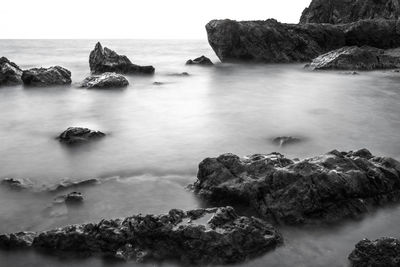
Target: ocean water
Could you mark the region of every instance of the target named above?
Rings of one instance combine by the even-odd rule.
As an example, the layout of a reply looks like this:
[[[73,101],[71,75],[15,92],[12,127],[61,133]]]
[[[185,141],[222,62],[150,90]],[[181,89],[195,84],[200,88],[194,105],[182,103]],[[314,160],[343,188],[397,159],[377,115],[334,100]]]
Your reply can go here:
[[[5,56],[23,68],[60,65],[72,71],[72,86],[38,88],[18,86],[0,88],[0,178],[8,177],[29,179],[37,188],[54,185],[66,178],[76,180],[100,178],[101,184],[77,188],[85,197],[84,205],[72,208],[52,205],[53,199],[62,193],[16,191],[4,186],[0,187],[0,232],[39,231],[69,224],[95,221],[141,213],[163,213],[172,208],[188,209],[206,206],[203,202],[184,187],[196,180],[197,166],[203,158],[231,152],[242,156],[257,153],[280,152],[290,157],[304,158],[335,150],[353,150],[366,147],[375,155],[384,155],[400,159],[400,74],[389,71],[361,72],[358,76],[339,72],[311,72],[299,64],[273,65],[221,64],[205,40],[101,40],[103,45],[129,57],[136,64],[156,66],[155,76],[127,76],[131,86],[122,90],[82,90],[77,86],[89,73],[88,57],[97,40],[0,40],[0,56]],[[237,266],[347,266],[347,256],[359,239],[386,236],[400,237],[400,211],[398,206],[383,208],[359,221],[353,221],[334,226],[318,227],[282,228],[285,245],[268,254]],[[152,263],[146,264],[111,262],[97,257],[80,259],[43,255],[33,252],[0,252],[0,266],[176,266],[176,263]],[[55,137],[69,126],[83,126],[108,133],[107,137],[97,142],[70,148],[59,143]],[[205,54],[218,64],[212,67],[185,66],[186,60]],[[302,138],[303,142],[281,148],[272,142],[271,138],[288,135]],[[188,72],[191,76],[185,77],[172,74]],[[164,84],[153,85],[156,81]]]

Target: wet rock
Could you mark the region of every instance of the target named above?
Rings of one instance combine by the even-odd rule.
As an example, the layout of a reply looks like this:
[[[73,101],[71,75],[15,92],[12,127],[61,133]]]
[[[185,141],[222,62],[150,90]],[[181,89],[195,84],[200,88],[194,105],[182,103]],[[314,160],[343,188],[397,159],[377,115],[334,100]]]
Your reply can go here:
[[[33,240],[37,237],[37,233],[31,232],[17,232],[19,233],[5,234],[0,235],[0,248],[5,249],[6,249],[27,248],[32,246]]]
[[[73,252],[89,254],[101,254],[115,257],[119,259],[136,259],[140,261],[145,259],[166,260],[178,260],[185,264],[198,264],[202,265],[236,263],[264,253],[274,248],[282,243],[281,235],[272,226],[261,220],[253,217],[239,217],[232,207],[225,208],[203,209],[185,212],[181,210],[171,210],[168,214],[160,215],[138,215],[121,219],[111,220],[103,220],[96,224],[92,223],[69,226],[35,234],[32,243],[28,246],[50,252]],[[0,235],[0,247],[6,247],[10,240],[9,235]],[[22,234],[16,237],[21,239],[26,237]],[[14,241],[17,248],[19,243]]]
[[[272,140],[274,144],[278,145],[282,147],[287,145],[294,144],[301,142],[302,140],[299,138],[294,137],[290,136],[280,136],[282,137],[277,137]]]
[[[366,239],[363,240],[358,243],[353,251],[349,256],[349,259],[351,263],[351,266],[356,267],[372,266],[375,267],[395,267],[400,266],[400,242],[398,239],[385,237],[373,241]]]
[[[208,58],[203,55],[203,56],[197,58],[193,60],[191,60],[191,59],[186,62],[186,65],[203,65],[207,66],[214,65],[212,61]]]
[[[23,71],[22,80],[25,85],[38,86],[63,85],[71,84],[71,72],[68,70],[59,66],[55,66],[48,68],[35,68]]]
[[[207,158],[199,164],[198,179],[194,185],[195,192],[202,196],[215,202],[238,201],[248,205],[256,210],[261,217],[274,220],[280,223],[294,224],[327,222],[331,223],[347,218],[358,218],[373,208],[389,203],[398,202],[400,198],[400,163],[394,159],[385,157],[374,157],[368,150],[365,149],[353,152],[340,152],[335,150],[323,155],[298,161],[291,160],[278,153],[274,153],[266,155],[260,154],[242,158],[232,154],[225,154],[215,158]]]
[[[88,88],[98,88],[102,89],[115,88],[119,88],[128,86],[129,84],[128,80],[122,75],[115,73],[107,72],[102,74],[96,75],[92,75],[88,77],[81,83],[81,87]]]
[[[394,0],[336,0],[332,1],[328,0],[313,0],[308,8],[306,8],[303,12],[299,23],[329,23],[334,24],[355,22],[360,20],[371,19],[390,19],[397,20],[400,16],[400,0]]]
[[[0,86],[3,85],[11,85],[22,84],[22,78],[21,80],[22,72],[23,72],[15,63],[11,62],[6,58],[1,56],[0,61]]]
[[[69,127],[69,128],[59,135],[58,140],[63,143],[68,144],[74,144],[86,142],[93,140],[95,140],[105,136],[105,134],[99,131],[95,131],[87,128],[75,127]]]
[[[90,69],[92,73],[99,74],[107,72],[114,72],[124,74],[154,74],[155,70],[153,66],[141,66],[133,64],[125,55],[119,55],[114,51],[105,47],[103,48],[99,41],[93,50],[90,54],[89,61]]]

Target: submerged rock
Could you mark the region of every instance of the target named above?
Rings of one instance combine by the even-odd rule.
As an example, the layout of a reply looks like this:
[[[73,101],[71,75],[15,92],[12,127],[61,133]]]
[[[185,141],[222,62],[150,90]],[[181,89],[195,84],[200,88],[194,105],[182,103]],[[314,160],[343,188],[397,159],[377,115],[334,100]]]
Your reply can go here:
[[[113,72],[125,74],[153,74],[155,70],[153,66],[141,66],[133,64],[125,55],[119,55],[114,51],[105,47],[103,48],[99,41],[93,50],[90,54],[89,61],[90,69],[92,73],[98,74],[106,72]]]
[[[24,84],[26,85],[39,86],[60,85],[71,84],[71,72],[68,70],[59,66],[55,66],[48,68],[34,68],[27,70],[23,71],[22,78]]]
[[[291,160],[278,153],[263,155],[258,154],[243,158],[230,154],[225,154],[215,158],[207,158],[200,163],[196,182],[193,187],[199,195],[217,201],[240,201],[255,209],[263,218],[272,219],[278,222],[293,224],[327,222],[333,222],[348,218],[357,218],[368,211],[372,207],[382,205],[388,202],[398,202],[400,198],[400,163],[394,159],[385,157],[374,157],[368,150],[364,149],[354,152],[340,152],[335,150],[323,155],[298,161]]]
[[[351,254],[349,255],[349,259],[352,267],[364,267],[368,266],[379,267],[396,267],[400,266],[400,242],[398,239],[385,237],[372,241],[365,239],[356,244],[355,248]]]
[[[81,87],[88,88],[101,88],[105,89],[112,88],[119,88],[128,86],[129,84],[128,80],[122,75],[115,73],[114,73],[107,72],[102,74],[96,75],[92,75],[88,77],[81,83]]]
[[[69,127],[69,128],[59,135],[58,140],[63,143],[70,144],[74,144],[91,141],[105,136],[105,134],[99,131],[95,131],[87,128],[77,127]]]
[[[212,61],[208,58],[203,55],[203,56],[197,58],[193,60],[191,60],[191,59],[186,62],[186,65],[204,65],[208,66],[210,65],[214,65]]]
[[[49,252],[73,252],[89,254],[101,254],[122,259],[135,259],[140,261],[148,259],[163,260],[177,260],[187,264],[221,264],[241,262],[247,259],[264,253],[274,248],[282,243],[282,238],[278,231],[262,220],[252,217],[239,217],[231,207],[224,208],[200,209],[185,212],[181,210],[171,210],[168,214],[160,215],[138,215],[122,219],[110,220],[103,220],[96,224],[92,223],[69,226],[35,234],[32,243],[19,241],[26,239],[23,233],[19,233],[14,239],[9,235],[0,235],[0,247],[4,248],[24,247],[37,248]],[[27,233],[30,237],[33,233]]]
[[[25,189],[30,188],[34,185],[33,184],[30,180],[26,179],[7,178],[4,178],[1,182],[1,184],[6,185],[14,189]]]
[[[272,140],[274,144],[278,145],[282,147],[287,145],[294,144],[298,143],[302,141],[300,138],[289,136],[280,136],[282,137],[277,137]]]
[[[184,77],[190,76],[191,75],[187,72],[183,72],[181,73],[173,73],[169,74],[169,76],[173,76]]]
[[[0,61],[0,86],[3,85],[11,85],[22,84],[22,80],[21,78],[23,71],[14,63],[10,61],[6,58],[1,56]]]

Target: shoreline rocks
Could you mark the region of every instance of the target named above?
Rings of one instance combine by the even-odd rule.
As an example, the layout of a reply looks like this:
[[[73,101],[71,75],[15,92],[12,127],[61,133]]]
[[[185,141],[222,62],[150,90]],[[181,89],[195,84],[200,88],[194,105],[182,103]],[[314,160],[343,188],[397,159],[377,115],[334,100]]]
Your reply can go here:
[[[105,134],[99,131],[95,131],[87,128],[77,127],[69,127],[69,128],[60,134],[57,138],[60,142],[70,145],[88,142],[89,141],[96,140],[105,136]]]
[[[96,75],[92,75],[84,79],[80,86],[84,88],[88,88],[89,89],[94,88],[103,89],[116,88],[120,88],[127,87],[129,84],[128,80],[123,76],[123,75],[115,73],[107,72],[102,74]]]
[[[43,68],[33,68],[28,70],[24,70],[22,76],[22,80],[25,85],[34,86],[43,86],[58,85],[62,85],[71,84],[71,72],[68,70],[59,66],[53,66],[55,67]]]
[[[215,64],[208,58],[203,55],[202,56],[195,59],[194,60],[190,59],[186,62],[186,65],[197,65],[210,66]]]
[[[23,71],[15,63],[10,61],[5,57],[1,57],[0,60],[0,86],[5,85],[15,85],[22,84],[22,79],[21,79]]]
[[[0,235],[0,248],[6,249],[25,248],[39,249],[43,252],[51,253],[56,252],[69,252],[89,255],[96,254],[127,260],[134,259],[138,261],[153,260],[177,260],[186,264],[224,264],[242,262],[249,258],[263,254],[279,246],[282,242],[282,238],[279,232],[270,225],[260,219],[238,216],[232,207],[201,209],[188,211],[172,210],[167,214],[161,215],[139,215],[113,220],[103,220],[98,223],[90,223],[78,225],[72,225],[40,233],[24,232]]]

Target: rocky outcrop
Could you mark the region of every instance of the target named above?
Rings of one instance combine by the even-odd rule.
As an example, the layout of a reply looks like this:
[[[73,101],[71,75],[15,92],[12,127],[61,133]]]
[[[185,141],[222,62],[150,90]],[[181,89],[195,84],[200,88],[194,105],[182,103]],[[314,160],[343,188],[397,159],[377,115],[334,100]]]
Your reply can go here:
[[[400,67],[400,56],[396,56],[384,50],[370,47],[361,47],[353,46],[351,47],[344,47],[327,53],[320,56],[313,60],[310,66],[313,69],[319,70],[324,69],[353,70],[362,70],[385,69],[391,69]]]
[[[22,77],[22,71],[15,63],[11,62],[6,58],[1,56],[0,61],[0,86],[5,85],[12,85],[21,84],[22,82],[21,75]]]
[[[186,62],[186,65],[202,65],[207,66],[214,65],[212,61],[208,58],[203,55],[203,56],[197,58],[193,60],[191,59]]]
[[[153,74],[155,70],[153,66],[141,66],[133,64],[126,55],[119,55],[114,51],[105,47],[103,48],[99,41],[95,47],[93,51],[91,51],[89,59],[89,63],[91,72],[95,74],[100,74],[106,72],[114,72],[124,74]]]
[[[22,80],[25,85],[36,86],[41,86],[60,85],[71,84],[71,72],[68,70],[59,66],[47,68],[35,68],[23,71]]]
[[[99,131],[95,131],[87,128],[75,127],[69,127],[69,128],[60,134],[58,138],[59,141],[66,144],[75,144],[87,142],[89,141],[98,139],[105,136],[105,134]]]
[[[88,89],[93,88],[105,89],[114,88],[120,88],[128,86],[129,84],[128,80],[122,75],[115,73],[113,73],[107,72],[102,74],[96,75],[92,75],[88,77],[81,83],[81,87],[88,88]]]
[[[400,266],[400,242],[398,239],[385,237],[373,241],[366,239],[363,240],[358,243],[353,251],[349,256],[349,259],[352,267],[364,267],[368,266],[379,267],[396,267]]]
[[[390,19],[397,20],[400,16],[400,0],[320,0],[313,0],[308,8],[306,8],[303,12],[299,23],[332,23],[330,24],[348,23],[366,19]]]
[[[239,217],[231,207],[224,208],[200,209],[185,212],[181,210],[171,210],[168,214],[160,215],[138,215],[122,219],[110,220],[102,220],[101,222],[70,226],[40,233],[21,233],[0,235],[0,247],[4,248],[27,247],[35,248],[50,252],[73,252],[105,255],[123,259],[134,259],[141,261],[148,259],[163,260],[169,259],[180,261],[187,264],[219,264],[239,262],[266,252],[281,244],[282,240],[281,235],[270,225],[260,219],[245,217]]]
[[[280,23],[275,20],[270,19],[265,21],[243,21],[239,22],[231,20],[213,20],[206,25],[209,43],[219,58],[223,62],[229,62],[242,61],[272,63],[293,62],[301,62],[310,61],[322,54],[346,46],[370,46],[383,49],[400,47],[400,24],[395,20],[366,20],[348,24],[341,25],[319,24],[286,24]]]
[[[340,152],[335,150],[323,155],[298,161],[291,160],[278,153],[263,155],[259,154],[242,158],[232,154],[227,154],[214,158],[207,158],[200,163],[196,182],[193,187],[198,194],[214,201],[239,201],[255,209],[261,217],[274,220],[280,223],[294,224],[328,222],[333,222],[348,218],[355,218],[367,212],[372,208],[390,202],[396,202],[400,200],[400,163],[392,158],[382,157],[374,157],[368,150],[364,149],[354,152]]]

